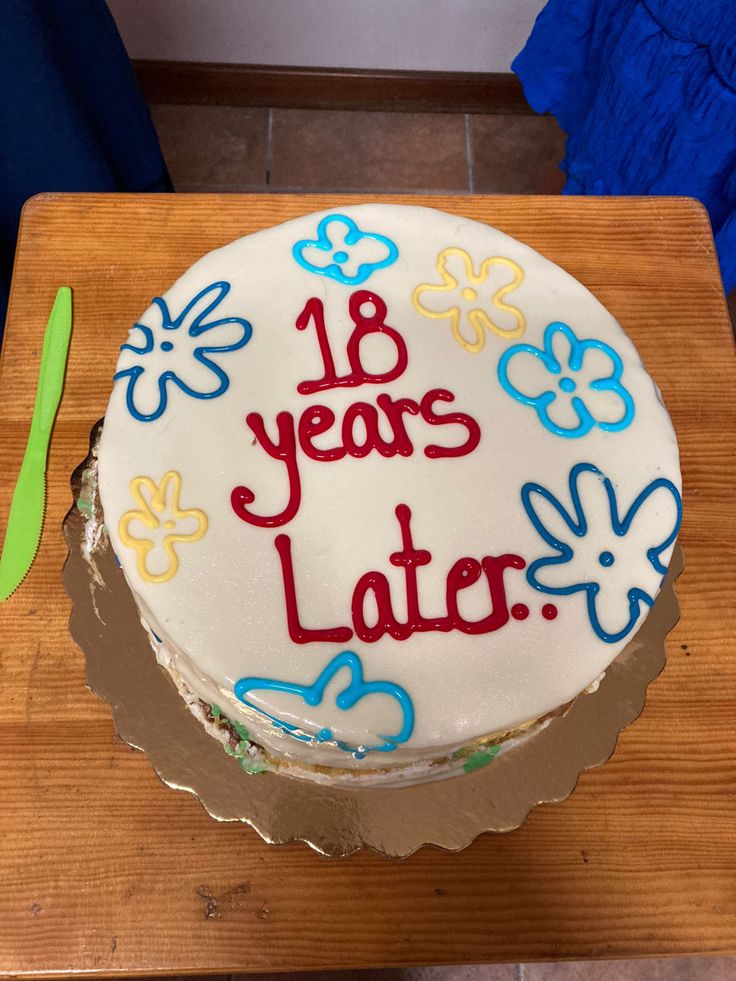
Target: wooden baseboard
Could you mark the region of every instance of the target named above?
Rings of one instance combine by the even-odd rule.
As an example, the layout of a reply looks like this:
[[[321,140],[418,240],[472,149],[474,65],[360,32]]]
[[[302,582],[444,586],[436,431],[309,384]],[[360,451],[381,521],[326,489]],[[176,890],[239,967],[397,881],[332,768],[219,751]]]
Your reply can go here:
[[[167,103],[277,107],[282,108],[344,109],[470,113],[531,113],[520,83],[513,73],[479,73],[370,70],[139,60],[133,64],[145,97],[152,103]]]

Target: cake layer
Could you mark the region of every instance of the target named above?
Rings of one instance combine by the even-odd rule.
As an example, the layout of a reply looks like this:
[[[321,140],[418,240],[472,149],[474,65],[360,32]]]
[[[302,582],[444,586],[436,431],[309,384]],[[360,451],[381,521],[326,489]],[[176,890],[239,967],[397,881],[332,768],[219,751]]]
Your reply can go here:
[[[99,452],[100,492],[110,539],[163,660],[194,695],[241,724],[271,757],[310,766],[368,771],[446,757],[491,734],[504,733],[556,711],[596,680],[641,625],[660,588],[680,521],[680,479],[676,439],[659,393],[622,328],[584,286],[532,249],[487,226],[431,209],[373,204],[308,216],[242,239],[202,258],[144,313],[121,350]]]

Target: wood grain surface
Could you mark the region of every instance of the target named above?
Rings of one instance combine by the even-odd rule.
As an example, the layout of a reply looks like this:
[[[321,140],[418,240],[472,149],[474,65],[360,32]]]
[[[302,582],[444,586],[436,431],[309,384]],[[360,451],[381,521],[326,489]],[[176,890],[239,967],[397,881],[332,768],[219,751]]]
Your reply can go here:
[[[0,973],[217,972],[557,958],[563,959],[736,951],[736,503],[736,369],[731,334],[707,217],[701,206],[687,199],[612,199],[384,196],[381,200],[427,204],[488,222],[534,247],[580,279],[613,312],[636,343],[671,412],[681,446],[685,484],[684,572],[678,584],[683,619],[668,640],[668,668],[650,688],[644,714],[621,737],[611,762],[584,775],[568,802],[537,808],[519,831],[484,836],[460,854],[426,848],[398,863],[366,852],[340,861],[322,858],[301,844],[270,848],[246,827],[215,824],[192,797],[161,785],[145,757],[116,738],[108,707],[85,689],[83,657],[66,632],[70,607],[59,578],[66,551],[59,526],[70,503],[69,475],[86,454],[90,425],[104,413],[118,347],[137,315],[200,255],[243,234],[321,208],[358,201],[355,196],[156,196],[46,195],[30,200],[23,215],[0,380],[0,520],[4,523],[30,420],[43,331],[58,284],[73,287],[75,318],[66,388],[51,447],[47,515],[39,556],[25,584],[0,610]]]

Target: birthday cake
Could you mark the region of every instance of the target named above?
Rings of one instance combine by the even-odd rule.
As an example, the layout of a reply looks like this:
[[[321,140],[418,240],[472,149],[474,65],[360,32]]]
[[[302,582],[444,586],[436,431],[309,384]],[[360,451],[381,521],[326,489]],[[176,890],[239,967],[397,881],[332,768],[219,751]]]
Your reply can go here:
[[[99,489],[108,535],[159,660],[198,719],[251,774],[269,770],[320,781],[399,785],[475,770],[530,737],[595,684],[641,626],[660,590],[681,521],[680,476],[676,438],[658,390],[620,325],[581,283],[529,247],[484,224],[428,208],[367,204],[305,216],[241,239],[203,257],[145,311],[122,345],[98,453]]]

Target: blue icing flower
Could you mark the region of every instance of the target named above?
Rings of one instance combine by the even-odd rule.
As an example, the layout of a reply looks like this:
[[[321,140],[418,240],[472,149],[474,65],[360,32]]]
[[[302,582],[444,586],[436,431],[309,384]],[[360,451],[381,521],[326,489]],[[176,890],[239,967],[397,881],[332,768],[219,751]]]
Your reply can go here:
[[[270,719],[275,726],[295,738],[305,742],[336,741],[339,748],[360,758],[370,751],[390,752],[409,739],[414,728],[414,713],[412,700],[404,688],[394,683],[386,681],[365,681],[361,661],[358,655],[351,651],[342,651],[331,660],[312,684],[300,684],[259,677],[245,677],[236,682],[234,689],[236,697],[246,705]],[[395,700],[401,712],[403,722],[398,732],[392,735],[379,735],[380,744],[353,746],[335,739],[330,729],[324,727],[315,735],[309,735],[299,728],[266,712],[247,697],[250,693],[268,691],[295,695],[310,707],[321,706],[329,684],[338,673],[345,668],[350,672],[349,682],[335,697],[335,705],[342,711],[349,712],[365,698],[374,695],[386,695]]]
[[[670,480],[658,477],[642,489],[622,516],[613,483],[591,463],[579,463],[569,473],[569,490],[572,507],[569,511],[550,490],[536,483],[525,483],[521,493],[522,503],[533,526],[554,553],[537,559],[528,566],[527,579],[533,588],[552,595],[567,595],[584,592],[591,626],[601,640],[610,644],[621,640],[630,632],[640,617],[642,604],[651,608],[667,568],[662,556],[674,543],[680,525],[682,512],[680,492]],[[636,586],[626,578],[632,568],[641,569],[642,551],[648,561]],[[641,541],[651,543],[648,549]]]
[[[569,438],[582,437],[595,427],[608,432],[617,432],[629,426],[635,415],[634,399],[621,382],[623,363],[617,352],[607,343],[593,339],[579,340],[569,326],[560,322],[548,324],[544,336],[544,347],[540,349],[529,344],[517,344],[505,351],[498,363],[498,378],[506,392],[519,401],[534,408],[542,424],[554,434]]]
[[[317,238],[300,240],[293,245],[292,252],[295,260],[307,271],[334,279],[339,282],[350,286],[362,284],[377,270],[391,265],[398,258],[398,248],[391,239],[378,233],[362,231],[351,218],[341,214],[333,214],[322,218],[317,229]]]
[[[191,299],[177,316],[173,318],[165,300],[159,297],[154,298],[151,310],[157,310],[160,323],[152,325],[137,322],[132,329],[139,333],[138,343],[128,340],[121,348],[122,353],[114,380],[127,379],[126,402],[131,415],[143,423],[157,420],[166,410],[171,385],[177,387],[187,395],[197,399],[212,399],[221,395],[229,388],[229,377],[214,358],[245,347],[252,335],[251,323],[239,317],[208,319],[230,290],[229,282],[221,281],[207,286]]]

